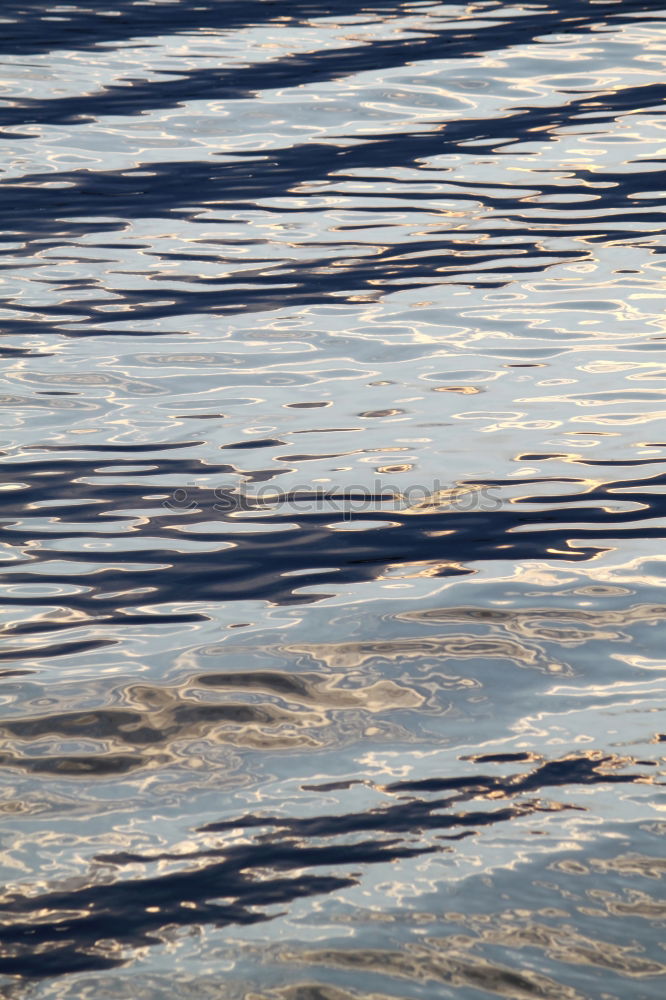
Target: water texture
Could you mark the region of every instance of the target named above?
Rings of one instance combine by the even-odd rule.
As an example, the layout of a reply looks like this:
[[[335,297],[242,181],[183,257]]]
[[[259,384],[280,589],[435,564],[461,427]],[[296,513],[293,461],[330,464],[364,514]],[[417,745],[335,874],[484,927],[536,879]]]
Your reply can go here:
[[[1,429],[0,995],[7,1000],[420,1000],[661,1000],[666,980],[664,805],[666,557],[665,532],[666,9],[656,0],[486,0],[467,4],[412,0],[110,0],[109,4],[5,0],[0,11]]]

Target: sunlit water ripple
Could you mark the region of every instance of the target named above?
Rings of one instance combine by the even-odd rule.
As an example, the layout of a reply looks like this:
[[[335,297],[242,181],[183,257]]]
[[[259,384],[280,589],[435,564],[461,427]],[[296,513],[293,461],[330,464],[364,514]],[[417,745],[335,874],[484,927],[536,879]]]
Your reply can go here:
[[[5,0],[1,13],[0,185],[2,312],[2,625],[0,994],[9,1000],[182,998],[194,1000],[484,1000],[656,1000],[664,995],[664,707],[665,195],[665,7],[637,0],[446,3],[400,0],[114,0],[109,5]]]

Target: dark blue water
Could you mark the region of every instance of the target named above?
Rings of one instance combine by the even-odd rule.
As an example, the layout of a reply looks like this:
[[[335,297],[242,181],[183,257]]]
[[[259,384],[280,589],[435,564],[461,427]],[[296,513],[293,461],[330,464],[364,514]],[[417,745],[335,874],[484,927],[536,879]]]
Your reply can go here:
[[[640,0],[537,0],[530,2],[139,0],[63,4],[5,0],[0,11],[0,246],[2,387],[0,746],[0,996],[25,1000],[207,1000],[656,1000],[665,994],[664,807],[666,556],[665,7]]]

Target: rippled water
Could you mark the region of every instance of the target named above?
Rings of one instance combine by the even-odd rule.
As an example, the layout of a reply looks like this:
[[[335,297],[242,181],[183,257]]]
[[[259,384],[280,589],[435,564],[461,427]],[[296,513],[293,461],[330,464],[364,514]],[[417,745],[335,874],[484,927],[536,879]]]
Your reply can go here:
[[[664,991],[664,649],[665,249],[664,14],[658,2],[603,0],[453,3],[353,0],[112,0],[109,5],[5,0],[1,10],[2,410],[2,620],[0,995],[9,998],[332,1000],[507,997],[513,1000],[657,1000]]]

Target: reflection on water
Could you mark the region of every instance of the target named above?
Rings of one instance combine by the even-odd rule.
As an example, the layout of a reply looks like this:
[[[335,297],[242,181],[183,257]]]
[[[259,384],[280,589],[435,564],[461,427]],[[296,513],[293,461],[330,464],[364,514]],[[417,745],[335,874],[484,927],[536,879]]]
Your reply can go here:
[[[0,991],[9,998],[155,997],[332,1000],[505,997],[556,1000],[657,1000],[664,991],[663,795],[664,459],[664,14],[654,0],[421,2],[116,0],[107,6],[7,0],[2,9],[2,386],[0,737]]]

